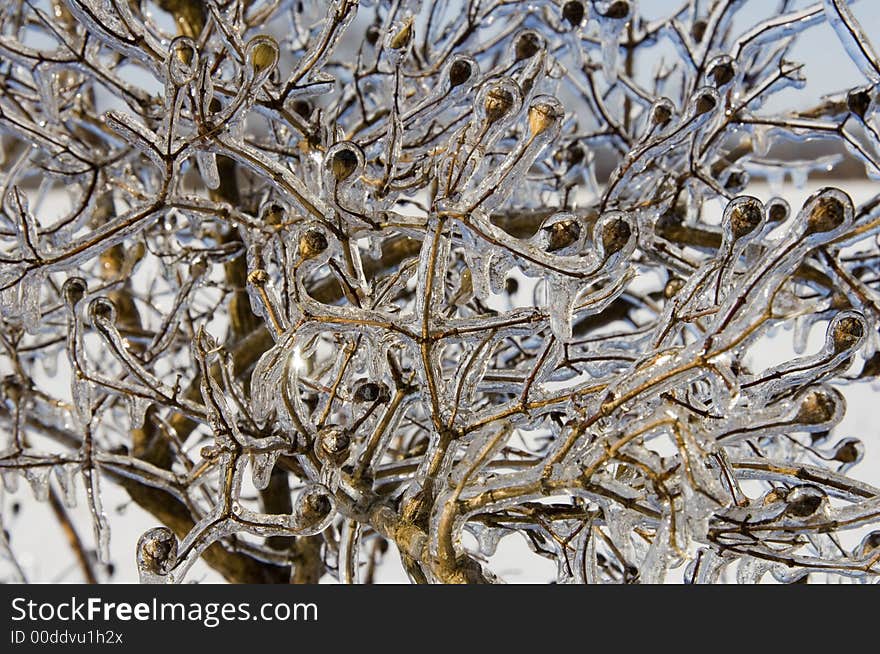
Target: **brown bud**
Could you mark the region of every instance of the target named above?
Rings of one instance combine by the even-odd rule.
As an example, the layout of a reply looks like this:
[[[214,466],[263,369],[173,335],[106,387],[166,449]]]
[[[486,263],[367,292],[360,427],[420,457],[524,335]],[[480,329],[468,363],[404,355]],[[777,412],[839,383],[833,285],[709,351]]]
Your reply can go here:
[[[615,0],[606,10],[603,16],[607,18],[618,20],[626,19],[630,13],[630,4],[625,0]]]
[[[847,316],[836,322],[832,330],[831,336],[835,352],[840,352],[852,349],[864,336],[864,328],[863,321],[855,316]]]
[[[816,425],[829,422],[834,417],[837,406],[836,401],[832,396],[825,392],[820,390],[812,390],[805,394],[801,402],[800,407],[795,419],[798,423],[809,425]]]
[[[457,59],[451,64],[449,71],[449,79],[451,87],[454,88],[462,85],[466,83],[473,73],[473,69],[471,63],[465,59]]]
[[[836,198],[830,196],[826,196],[819,199],[815,204],[808,218],[807,235],[831,231],[842,225],[845,219],[845,209],[843,203]]]
[[[717,102],[714,96],[708,93],[703,93],[697,98],[695,107],[696,115],[703,115],[715,109]]]
[[[724,184],[724,188],[728,191],[735,192],[744,188],[747,181],[747,177],[745,173],[738,171],[734,171],[728,175],[727,179]]]
[[[669,105],[664,103],[660,103],[654,106],[651,116],[651,119],[653,123],[662,127],[667,125],[672,118],[673,113]]]
[[[786,513],[799,518],[806,518],[815,514],[827,501],[827,496],[822,490],[815,486],[809,485],[804,485],[795,487],[789,491],[785,499],[786,503]]]
[[[359,402],[366,402],[387,401],[389,394],[387,386],[382,383],[367,381],[363,381],[356,386],[354,394],[354,401]]]
[[[562,18],[573,27],[579,26],[582,22],[585,16],[585,9],[583,3],[578,0],[573,0],[568,2],[563,6],[562,13]]]
[[[704,37],[707,25],[706,21],[702,20],[698,20],[693,23],[691,31],[691,36],[695,43],[700,43]]]
[[[571,142],[565,150],[560,153],[562,160],[566,163],[569,168],[573,167],[583,162],[586,156],[586,152],[583,146],[577,142]]]
[[[270,36],[257,36],[250,42],[254,44],[250,47],[250,61],[255,73],[258,75],[263,72],[274,67],[278,60],[279,52],[277,43]]]
[[[214,460],[219,456],[220,452],[216,446],[205,446],[201,448],[200,453],[201,458],[207,460]]]
[[[522,34],[517,38],[514,49],[515,61],[519,61],[531,58],[537,54],[542,49],[543,45],[541,37],[535,32],[530,31]]]
[[[151,574],[164,575],[172,570],[177,560],[178,545],[176,537],[172,531],[166,527],[158,527],[147,531],[139,539],[137,549],[137,562],[140,569]]]
[[[196,52],[191,43],[181,40],[174,44],[175,55],[179,61],[188,66],[191,64],[196,54]]]
[[[616,253],[625,247],[629,241],[632,231],[630,224],[624,220],[619,218],[610,221],[603,227],[602,238],[603,248],[606,256]]]
[[[366,30],[365,35],[365,39],[369,45],[375,45],[378,41],[379,36],[381,31],[379,25],[371,24]]]
[[[304,232],[301,236],[299,242],[299,251],[301,256],[305,259],[314,258],[327,249],[328,243],[326,236],[320,230],[312,229]]]
[[[357,168],[359,163],[357,155],[351,148],[346,147],[342,147],[333,154],[331,162],[331,172],[337,181],[341,182],[349,178]]]
[[[259,287],[264,285],[269,282],[269,276],[266,270],[262,269],[255,269],[248,275],[247,280],[249,284]]]
[[[267,225],[274,227],[280,227],[282,224],[286,215],[286,211],[284,207],[274,203],[267,206],[264,212],[264,220]]]
[[[81,277],[71,277],[65,281],[62,287],[62,293],[68,305],[72,307],[84,297],[87,291],[87,284]]]
[[[877,550],[880,549],[880,531],[872,531],[863,538],[856,550],[861,557],[866,557],[872,554]]]
[[[115,321],[116,308],[113,302],[108,297],[97,297],[89,304],[89,314],[92,320],[99,320],[112,322]]]
[[[486,113],[486,119],[488,124],[493,124],[502,118],[513,108],[515,101],[513,94],[507,89],[500,86],[495,86],[487,93],[484,106]]]
[[[546,251],[551,252],[557,251],[567,247],[576,242],[580,236],[581,230],[580,225],[574,220],[569,219],[556,222],[544,228],[548,233],[548,241]]]
[[[678,293],[686,282],[680,278],[674,277],[668,280],[664,288],[664,296],[666,299],[670,299]]]
[[[787,206],[782,202],[772,202],[767,210],[768,222],[772,224],[779,223],[787,219],[789,212]]]
[[[832,458],[840,463],[849,464],[855,463],[861,460],[864,454],[864,446],[860,440],[853,438],[849,438],[839,442]]]
[[[20,381],[13,375],[8,375],[3,378],[2,387],[3,395],[14,403],[18,403],[21,399],[24,393],[24,388]]]
[[[555,124],[564,116],[560,108],[549,102],[537,102],[529,108],[528,115],[529,128],[532,135],[536,136],[551,128]]]
[[[393,50],[401,50],[407,47],[413,38],[413,19],[411,17],[391,39],[389,45]]]
[[[325,494],[311,493],[306,498],[304,502],[303,511],[304,517],[311,517],[316,520],[322,518],[328,514],[332,507],[330,500]]]
[[[715,85],[721,87],[732,81],[735,75],[735,70],[733,64],[727,61],[723,61],[713,67],[710,73],[714,81]]]
[[[763,218],[762,212],[756,202],[744,202],[735,207],[731,212],[730,217],[730,225],[733,238],[737,240],[753,232],[760,224]]]
[[[344,430],[335,426],[328,426],[319,435],[320,448],[325,455],[332,457],[336,457],[347,452],[351,442],[351,436]]]
[[[297,99],[292,104],[292,108],[295,113],[304,119],[308,120],[311,116],[313,108],[310,102],[304,99]]]

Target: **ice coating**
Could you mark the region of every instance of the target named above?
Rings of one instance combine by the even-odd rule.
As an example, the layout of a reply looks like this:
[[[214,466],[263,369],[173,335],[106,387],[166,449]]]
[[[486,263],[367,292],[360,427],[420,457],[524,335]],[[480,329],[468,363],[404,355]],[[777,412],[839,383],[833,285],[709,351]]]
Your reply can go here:
[[[0,365],[2,370],[0,465],[4,491],[74,507],[81,482],[90,524],[82,545],[107,563],[113,515],[105,487],[116,483],[159,521],[139,540],[133,557],[142,582],[185,583],[200,558],[230,581],[372,581],[388,547],[395,548],[410,580],[450,583],[504,580],[496,558],[513,540],[551,563],[559,583],[619,583],[877,580],[876,515],[880,490],[858,475],[877,437],[846,422],[854,392],[880,375],[877,290],[880,201],[855,202],[838,182],[822,188],[815,177],[856,161],[869,179],[880,175],[877,33],[840,0],[793,6],[746,25],[737,2],[670,4],[662,17],[646,19],[635,0],[472,3],[472,12],[445,1],[260,3],[217,8],[180,0],[167,24],[136,4],[73,0],[42,11],[22,2],[27,29],[3,12],[0,52],[7,69],[0,98],[0,129],[4,138],[0,195]],[[783,110],[769,110],[775,97],[805,97],[809,87],[792,45],[822,24],[862,78],[857,85]],[[0,554],[12,580],[23,579],[12,540],[1,537]],[[818,140],[840,145],[832,155],[785,154]],[[786,193],[788,181],[813,193],[804,203],[766,195]],[[764,361],[767,339],[792,350],[783,360]]]

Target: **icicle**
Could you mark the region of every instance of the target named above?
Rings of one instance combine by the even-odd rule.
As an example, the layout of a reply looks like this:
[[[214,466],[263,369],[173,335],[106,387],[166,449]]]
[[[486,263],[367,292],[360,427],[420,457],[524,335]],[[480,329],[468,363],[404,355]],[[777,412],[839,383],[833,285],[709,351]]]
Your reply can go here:
[[[33,465],[24,468],[24,475],[31,487],[35,499],[42,502],[48,500],[49,488],[49,478],[52,471],[52,466],[46,465]]]
[[[72,509],[77,505],[75,477],[81,467],[79,463],[73,462],[54,466],[53,470],[61,492],[64,504],[67,508]]]
[[[254,486],[259,490],[263,490],[268,487],[272,472],[281,453],[278,449],[264,452],[256,452],[251,454],[251,458],[252,478]]]

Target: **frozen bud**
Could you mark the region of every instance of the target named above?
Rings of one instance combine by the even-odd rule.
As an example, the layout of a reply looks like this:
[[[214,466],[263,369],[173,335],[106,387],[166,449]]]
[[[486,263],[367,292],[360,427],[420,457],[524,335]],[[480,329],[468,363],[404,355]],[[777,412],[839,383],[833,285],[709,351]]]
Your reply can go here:
[[[186,85],[194,79],[198,68],[198,51],[195,43],[190,37],[182,36],[174,39],[169,46],[169,57],[167,61],[168,71],[171,82],[178,87]]]
[[[618,252],[624,248],[628,243],[632,233],[632,229],[629,223],[625,220],[621,218],[617,218],[610,221],[603,226],[602,233],[602,244],[605,255],[608,256]]]
[[[835,417],[837,410],[837,401],[831,394],[824,390],[812,390],[803,395],[798,412],[796,415],[796,421],[805,425],[818,425],[830,422]]]
[[[177,538],[171,530],[166,527],[158,527],[146,531],[140,538],[137,545],[137,564],[139,571],[154,575],[166,575],[173,569],[177,562],[178,546]]]
[[[62,295],[67,305],[71,308],[84,298],[87,291],[87,285],[84,279],[77,277],[71,277],[65,281],[62,287]]]
[[[514,58],[517,62],[534,57],[537,54],[544,49],[545,45],[543,37],[538,33],[532,30],[528,30],[519,34],[516,39],[514,46]]]
[[[347,453],[351,442],[351,438],[347,431],[335,425],[331,425],[324,428],[318,433],[316,443],[319,457],[326,460],[328,459],[340,463],[347,457]]]
[[[832,458],[835,461],[848,465],[853,465],[859,462],[863,459],[865,450],[864,445],[861,440],[854,438],[847,438],[840,441],[837,445]]]
[[[276,66],[279,59],[279,50],[277,42],[270,36],[263,35],[255,37],[248,42],[247,47],[247,60],[255,75],[258,77],[271,71]]]
[[[714,110],[718,103],[717,97],[714,93],[706,92],[704,91],[697,96],[695,103],[695,115],[702,115],[710,112]]]
[[[839,352],[851,350],[859,345],[866,333],[864,316],[849,312],[834,321],[830,327],[830,335],[834,351]]]
[[[870,107],[871,101],[871,97],[868,91],[864,89],[854,89],[849,92],[847,96],[847,106],[850,112],[859,117],[864,119]]]
[[[580,26],[584,19],[586,13],[584,5],[580,0],[572,0],[563,4],[562,13],[562,18],[573,27],[577,27]]]
[[[551,96],[538,96],[529,108],[528,115],[529,128],[532,136],[536,136],[556,127],[559,125],[564,117],[564,112],[559,102]]]
[[[661,127],[665,127],[671,120],[674,114],[674,106],[671,101],[665,98],[662,98],[653,105],[651,112],[651,119],[652,123]]]
[[[266,206],[263,211],[263,220],[266,225],[277,228],[282,225],[286,217],[286,210],[282,205],[275,203],[271,203]]]
[[[485,112],[486,122],[490,125],[502,119],[510,112],[515,109],[517,102],[517,98],[513,91],[505,85],[497,84],[490,88],[485,95],[483,106]]]
[[[708,75],[713,81],[716,87],[723,87],[732,81],[735,76],[735,68],[732,59],[728,56],[717,57],[717,59],[709,65]]]
[[[88,309],[88,313],[92,324],[101,323],[106,323],[115,324],[116,320],[116,306],[108,297],[97,297],[90,302]]]
[[[617,20],[622,20],[627,19],[630,15],[631,8],[629,2],[625,0],[617,0],[611,2],[602,14],[606,18]]]
[[[670,299],[676,295],[681,289],[685,283],[683,279],[677,277],[673,277],[668,280],[664,287],[663,295],[666,299]]]
[[[761,224],[763,220],[763,215],[762,206],[759,200],[749,197],[738,198],[732,202],[729,210],[727,216],[730,232],[734,240],[738,240],[754,232]]]
[[[403,25],[391,38],[389,42],[389,48],[396,50],[403,50],[411,43],[414,34],[413,23],[414,23],[413,18],[409,18]]]
[[[300,236],[299,243],[299,250],[300,256],[304,259],[310,259],[316,257],[327,249],[328,245],[327,239],[323,232],[316,229],[311,229],[306,231]]]
[[[350,178],[361,165],[363,156],[356,145],[352,143],[344,142],[336,144],[328,153],[327,157],[330,171],[337,182],[342,182]]]
[[[219,457],[220,451],[216,446],[211,445],[205,446],[200,449],[200,454],[201,458],[209,461],[217,459]]]
[[[832,231],[844,223],[846,214],[844,205],[840,200],[835,197],[826,195],[818,199],[809,214],[807,221],[807,235]]]
[[[578,222],[573,219],[566,219],[555,222],[550,225],[543,228],[547,234],[547,244],[545,248],[546,252],[554,252],[565,248],[577,242],[580,237],[581,232],[581,228]]]
[[[816,514],[828,502],[826,494],[818,487],[811,485],[803,485],[795,487],[789,491],[785,499],[786,505],[785,513],[798,518],[807,518]]]
[[[247,279],[248,283],[254,286],[259,287],[266,285],[269,281],[269,275],[267,271],[263,269],[256,269],[250,272]]]
[[[770,200],[766,209],[767,215],[768,223],[773,224],[777,224],[783,222],[788,218],[790,211],[788,203],[780,198],[775,198]]]
[[[354,393],[354,402],[368,402],[387,401],[390,395],[387,387],[383,382],[362,381],[356,385]]]
[[[326,487],[320,484],[315,484],[306,487],[298,496],[294,510],[294,516],[300,528],[309,533],[318,533],[331,523],[335,506],[331,495]]]
[[[177,37],[171,44],[170,49],[173,56],[179,59],[179,61],[190,66],[196,56],[196,50],[194,42],[189,37]]]
[[[449,68],[448,77],[451,88],[455,88],[465,84],[473,77],[476,67],[475,62],[469,58],[459,56],[454,59]]]
[[[322,517],[329,513],[332,508],[331,502],[326,494],[311,494],[306,499],[304,503],[304,509],[303,513],[317,517]]]

